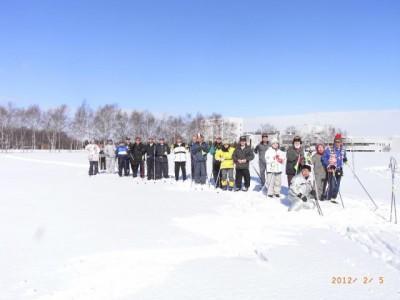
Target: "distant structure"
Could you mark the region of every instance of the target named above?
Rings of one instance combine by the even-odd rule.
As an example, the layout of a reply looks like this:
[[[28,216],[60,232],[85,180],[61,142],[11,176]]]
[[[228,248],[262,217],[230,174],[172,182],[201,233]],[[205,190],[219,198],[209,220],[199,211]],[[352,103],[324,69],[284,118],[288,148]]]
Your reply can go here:
[[[400,152],[400,137],[394,137],[390,138],[380,137],[356,136],[347,136],[346,139],[347,151],[362,152]]]
[[[217,135],[223,137],[221,138],[226,138],[233,141],[238,141],[243,134],[243,118],[228,117],[223,118],[218,118],[206,119],[203,121],[204,131],[205,136],[208,140],[213,141]]]

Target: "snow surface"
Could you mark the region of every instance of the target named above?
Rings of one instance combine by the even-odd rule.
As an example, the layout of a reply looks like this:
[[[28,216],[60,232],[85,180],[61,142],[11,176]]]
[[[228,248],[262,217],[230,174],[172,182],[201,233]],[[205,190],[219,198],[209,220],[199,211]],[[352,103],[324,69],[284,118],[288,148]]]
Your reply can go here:
[[[321,203],[324,216],[319,216],[316,210],[287,212],[287,199],[267,199],[265,194],[253,190],[258,183],[255,173],[249,193],[217,192],[207,185],[204,190],[191,186],[190,182],[174,184],[159,182],[155,183],[104,174],[89,178],[87,170],[86,152],[42,152],[28,153],[0,153],[1,200],[0,219],[1,252],[0,259],[0,299],[175,299],[400,299],[400,225],[388,223],[391,191],[391,179],[388,167],[390,153],[357,153],[354,160],[357,173],[379,206],[378,211],[372,211],[374,207],[346,167],[341,191],[346,209],[331,203]],[[331,284],[333,275],[357,278],[354,284]],[[370,284],[363,284],[363,276],[374,279]],[[385,279],[383,284],[377,283],[381,275]],[[257,157],[252,165],[257,166]]]

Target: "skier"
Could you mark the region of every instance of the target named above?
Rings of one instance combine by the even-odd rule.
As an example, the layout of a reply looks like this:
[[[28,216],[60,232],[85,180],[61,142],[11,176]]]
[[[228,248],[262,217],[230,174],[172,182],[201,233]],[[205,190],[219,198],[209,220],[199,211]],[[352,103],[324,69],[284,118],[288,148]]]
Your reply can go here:
[[[173,146],[173,150],[175,167],[175,178],[177,182],[179,179],[179,173],[181,169],[182,174],[182,178],[184,182],[186,179],[186,167],[187,151],[186,146],[183,142],[182,144],[182,140],[179,136],[176,140],[176,142]]]
[[[133,145],[131,142],[131,139],[128,137],[126,137],[125,140],[125,144],[128,148],[128,176],[130,173],[130,169],[132,165],[132,167],[132,171],[133,169],[132,163],[133,165],[133,162],[129,154],[130,152],[130,150]]]
[[[265,158],[265,154],[269,147],[268,136],[266,133],[263,133],[261,142],[255,147],[254,152],[254,153],[258,154],[259,164],[260,178],[261,182],[261,186],[264,186],[265,184],[266,163]]]
[[[316,199],[315,198],[315,192],[310,174],[311,172],[311,165],[302,165],[300,174],[296,175],[293,179],[290,188],[288,196],[289,201],[291,202],[291,206],[289,207],[289,211],[297,211],[303,208],[306,209],[312,209],[316,206],[313,200],[312,202],[312,198]]]
[[[217,178],[220,171],[220,167],[221,163],[220,161],[216,160],[215,155],[218,150],[221,149],[222,145],[222,140],[220,136],[217,136],[214,142],[210,148],[209,152],[212,156],[213,157],[212,164],[212,169],[215,187],[221,187],[221,180],[220,176],[217,181]]]
[[[303,151],[301,138],[299,136],[295,136],[293,140],[292,145],[288,150],[286,156],[287,161],[286,164],[286,173],[288,182],[288,186],[290,187],[292,178],[300,172],[301,168],[301,167],[304,163],[304,151]]]
[[[324,200],[324,192],[326,177],[327,174],[326,169],[322,162],[322,158],[325,149],[323,144],[318,144],[316,147],[316,154],[315,152],[311,159],[312,160],[313,170],[315,182],[315,186],[319,201],[320,200]]]
[[[115,160],[116,152],[115,154],[116,149],[115,145],[114,145],[112,140],[108,140],[106,145],[104,151],[106,158],[106,165],[107,173],[114,173],[115,169]]]
[[[271,142],[271,147],[267,150],[265,154],[265,158],[267,169],[267,184],[268,182],[267,190],[267,194],[271,199],[275,194],[275,197],[280,198],[281,184],[281,177],[283,169],[283,165],[285,161],[285,153],[279,149],[279,142],[275,137]]]
[[[138,170],[139,170],[141,179],[142,177],[143,179],[145,175],[144,166],[144,162],[143,157],[145,153],[145,147],[141,141],[141,140],[140,136],[135,138],[135,143],[130,145],[130,155],[132,171],[133,177],[136,178],[138,174]]]
[[[236,179],[235,181],[236,187],[235,191],[239,191],[242,190],[242,181],[244,177],[244,186],[243,191],[247,192],[250,185],[250,181],[249,162],[254,159],[254,153],[250,146],[246,145],[246,136],[241,136],[240,139],[239,144],[235,150],[233,154],[233,159],[236,166]]]
[[[96,175],[98,174],[98,169],[99,157],[100,149],[95,140],[91,140],[91,141],[87,146],[86,144],[85,150],[88,151],[89,167],[89,176]]]
[[[104,151],[104,145],[102,142],[100,145],[99,159],[100,167],[100,171],[101,171],[105,172],[106,168],[106,157]]]
[[[332,202],[337,204],[336,199],[340,189],[341,178],[343,175],[343,167],[347,160],[346,152],[343,146],[341,134],[336,134],[334,140],[333,148],[327,147],[322,157],[322,162],[327,172],[326,186],[327,185],[325,194],[324,198]]]
[[[122,141],[120,141],[120,142],[116,149],[116,156],[118,160],[118,173],[120,177],[122,177],[122,173],[124,173],[124,176],[129,176],[129,150],[127,145]]]
[[[154,139],[153,137],[149,137],[148,142],[145,148],[146,157],[147,169],[147,179],[150,180],[155,179],[155,154],[156,144],[154,143]]]
[[[164,138],[160,138],[155,150],[156,160],[156,179],[167,178],[169,178],[168,171],[168,156],[170,153],[170,148],[165,142]]]
[[[194,157],[191,150],[194,144],[196,144],[197,140],[197,135],[193,135],[192,138],[192,140],[190,144],[189,145],[189,149],[191,161],[191,179],[193,182],[194,178]]]
[[[221,188],[224,190],[233,190],[234,186],[234,168],[233,155],[235,148],[231,146],[229,140],[224,140],[221,149],[218,149],[215,154],[215,160],[220,161],[220,170],[216,177],[221,178]]]
[[[195,183],[200,184],[205,184],[207,179],[207,171],[206,167],[207,155],[209,150],[209,146],[204,141],[204,136],[198,133],[196,143],[193,144],[191,148],[192,160],[193,163],[194,161],[194,177]]]

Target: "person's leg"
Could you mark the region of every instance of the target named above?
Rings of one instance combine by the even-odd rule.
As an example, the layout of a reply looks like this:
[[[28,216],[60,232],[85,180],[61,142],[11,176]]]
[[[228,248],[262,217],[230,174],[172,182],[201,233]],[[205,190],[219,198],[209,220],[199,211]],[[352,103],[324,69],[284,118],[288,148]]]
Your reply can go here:
[[[324,192],[325,182],[325,178],[321,176],[318,176],[316,179],[316,188],[319,201],[320,200],[322,200],[324,195],[323,196]]]
[[[288,185],[288,187],[290,187],[292,179],[294,176],[295,175],[287,175]]]
[[[242,170],[240,169],[236,169],[236,179],[235,181],[236,189],[241,189],[242,185]]]
[[[179,176],[180,164],[179,162],[175,162],[175,180],[177,181],[179,180]]]
[[[219,182],[217,183],[217,179],[219,170],[219,162],[217,161],[213,161],[213,167],[212,171],[213,175],[214,183],[215,184],[218,184],[216,185],[219,186]],[[219,181],[219,178],[218,180]]]
[[[201,184],[205,184],[207,180],[207,179],[206,162],[201,162],[200,166],[201,170],[200,179]]]
[[[88,171],[89,176],[92,176],[93,174],[93,169],[94,165],[93,161],[89,161],[89,173]]]
[[[274,177],[273,173],[269,172],[267,172],[266,181],[267,195],[271,197],[273,196],[273,184],[275,184],[271,181],[273,181],[273,177]]]
[[[335,182],[335,187],[332,193],[332,198],[336,198],[340,190],[341,176],[333,175],[332,177],[334,178]]]
[[[259,167],[260,175],[261,185],[264,185],[266,180],[266,175],[265,177],[266,171],[266,162],[262,161],[259,161]]]
[[[232,167],[231,169],[228,169],[228,178],[229,178],[228,180],[229,188],[232,189],[234,188],[234,179],[235,181],[233,171],[234,171]]]
[[[332,172],[329,172],[328,175],[328,179],[327,196],[327,200],[331,200],[333,197],[333,192],[335,188],[335,184],[334,175]]]
[[[274,176],[274,192],[275,196],[280,196],[281,188],[281,173],[275,173]]]
[[[169,178],[169,170],[168,161],[169,160],[165,161],[162,163],[163,171],[162,170],[163,174],[164,179],[165,178]]]
[[[99,172],[99,165],[98,161],[95,161],[94,164],[94,175],[97,175]]]
[[[227,187],[228,181],[227,183],[228,173],[228,169],[221,169],[220,171],[221,183],[221,187],[222,189],[226,189]],[[216,187],[218,187],[217,184]]]
[[[144,160],[142,160],[139,162],[140,172],[140,177],[143,178],[145,177],[145,170],[144,168],[145,164]]]
[[[154,179],[154,160],[152,158],[148,158],[150,159],[147,159],[147,176],[148,180],[150,180]]]
[[[250,186],[250,181],[251,181],[249,169],[247,168],[248,169],[244,169],[244,181],[245,187],[247,190]]]
[[[194,177],[195,183],[200,183],[201,167],[201,163],[199,162],[195,162],[194,165]]]
[[[122,176],[122,172],[124,163],[124,161],[123,163],[124,159],[119,157],[118,160],[118,173],[120,177]]]
[[[125,176],[129,176],[130,172],[130,159],[128,158],[125,159],[124,174]]]
[[[182,176],[184,182],[186,179],[186,162],[181,162]]]

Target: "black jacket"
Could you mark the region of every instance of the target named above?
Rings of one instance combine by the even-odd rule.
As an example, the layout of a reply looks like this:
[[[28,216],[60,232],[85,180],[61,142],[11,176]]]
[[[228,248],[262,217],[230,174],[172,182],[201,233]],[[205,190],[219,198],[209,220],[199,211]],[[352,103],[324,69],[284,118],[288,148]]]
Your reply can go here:
[[[304,152],[302,147],[296,150],[292,145],[288,150],[286,156],[286,161],[287,159],[286,166],[286,174],[289,175],[295,175],[300,173],[301,167],[304,163]]]
[[[145,147],[145,154],[146,152],[147,159],[152,159],[150,160],[154,159],[155,152],[156,146],[156,144],[151,144],[153,145],[147,144]]]
[[[146,152],[145,145],[144,145],[141,143],[138,144],[134,143],[129,145],[129,150],[131,159],[132,159],[135,161],[141,161],[143,160],[143,156]]]
[[[236,168],[239,169],[249,169],[249,162],[254,159],[254,155],[253,151],[250,146],[247,146],[247,145],[242,149],[239,145],[235,150],[232,157],[236,165]],[[244,163],[239,163],[238,160],[242,160],[244,159],[247,161]]]
[[[157,143],[155,152],[156,154],[156,159],[161,162],[167,162],[168,160],[167,155],[170,154],[170,147],[166,144],[158,144]]]

